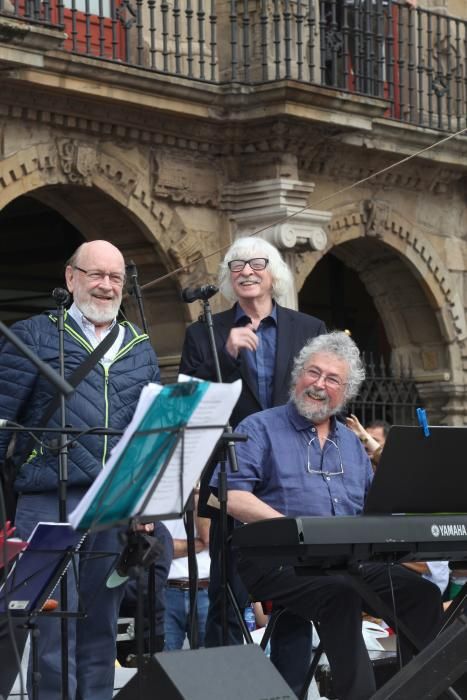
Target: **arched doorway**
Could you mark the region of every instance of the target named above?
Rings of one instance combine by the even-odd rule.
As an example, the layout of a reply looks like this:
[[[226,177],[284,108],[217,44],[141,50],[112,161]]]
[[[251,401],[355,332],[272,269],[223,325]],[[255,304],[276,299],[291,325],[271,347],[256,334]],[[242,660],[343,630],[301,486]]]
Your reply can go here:
[[[0,211],[0,272],[2,276],[0,287],[0,319],[9,323],[53,307],[51,292],[53,288],[64,284],[64,263],[81,242],[98,238],[106,238],[121,249],[127,262],[134,261],[137,267],[140,286],[161,277],[167,272],[155,240],[150,241],[150,235],[127,209],[97,188],[69,185],[49,185],[14,199]],[[144,308],[150,336],[161,363],[164,380],[172,380],[178,368],[178,356],[183,341],[185,326],[185,313],[176,283],[169,278],[143,294]],[[125,317],[141,326],[141,319],[134,297],[126,293],[122,307]]]
[[[361,350],[367,357],[382,358],[389,364],[391,350],[383,324],[373,301],[356,271],[346,265],[336,252],[332,251],[319,261],[305,282],[299,294],[299,307],[301,311],[315,315],[322,319],[329,330],[348,330]]]
[[[10,323],[43,311],[54,305],[51,294],[54,287],[63,286],[63,278],[64,263],[75,249],[85,240],[78,230],[56,211],[32,197],[24,196],[13,201],[0,212],[0,229],[2,233],[0,240],[0,320]]]
[[[449,343],[444,335],[434,297],[408,261],[398,252],[380,240],[360,237],[334,246],[319,261],[305,280],[299,294],[299,309],[322,317],[330,329],[336,328],[350,331],[366,358],[368,378],[354,407],[366,421],[380,418],[404,424],[416,422],[415,408],[423,404],[423,396],[430,396],[429,383],[449,379]],[[440,417],[433,413],[433,420],[438,422]],[[440,402],[436,409],[444,408]]]

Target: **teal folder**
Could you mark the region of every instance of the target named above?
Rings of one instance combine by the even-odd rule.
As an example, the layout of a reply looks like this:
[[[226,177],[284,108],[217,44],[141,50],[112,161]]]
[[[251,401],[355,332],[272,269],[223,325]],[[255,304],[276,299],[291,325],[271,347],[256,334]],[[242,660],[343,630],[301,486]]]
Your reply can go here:
[[[181,437],[183,429],[208,388],[208,382],[185,382],[165,386],[155,398],[130,439],[124,451],[109,472],[108,477],[95,495],[79,524],[80,529],[98,528],[118,523],[128,519],[134,514],[135,507],[145,493],[149,495],[153,491]]]

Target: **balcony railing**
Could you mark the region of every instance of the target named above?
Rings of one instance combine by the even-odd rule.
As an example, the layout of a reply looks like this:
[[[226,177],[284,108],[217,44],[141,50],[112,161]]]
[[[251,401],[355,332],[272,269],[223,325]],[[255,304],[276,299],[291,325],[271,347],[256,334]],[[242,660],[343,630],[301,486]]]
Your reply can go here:
[[[31,22],[63,27],[67,35],[63,48],[75,53],[135,66],[161,74],[217,84],[238,84],[251,86],[285,80],[324,86],[345,92],[387,100],[386,117],[446,131],[456,131],[466,126],[467,21],[421,8],[411,9],[405,3],[388,0],[0,0],[0,14]]]

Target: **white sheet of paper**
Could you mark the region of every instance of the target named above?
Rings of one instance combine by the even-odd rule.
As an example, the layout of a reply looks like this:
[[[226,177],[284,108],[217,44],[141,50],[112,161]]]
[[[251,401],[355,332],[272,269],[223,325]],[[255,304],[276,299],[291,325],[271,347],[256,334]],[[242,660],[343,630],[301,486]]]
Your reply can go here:
[[[189,495],[198,482],[205,467],[221,435],[241,392],[241,379],[231,384],[209,383],[208,389],[188,421],[188,428],[184,433],[184,443],[182,452],[182,441],[178,444],[170,461],[143,512],[144,516],[160,516],[173,513],[182,513]],[[185,377],[181,374],[178,381],[185,381]],[[142,505],[144,498],[142,498],[136,510]],[[212,429],[206,426],[221,426]],[[202,429],[191,429],[198,426]]]
[[[212,453],[221,435],[241,392],[241,379],[231,384],[209,383],[208,389],[188,421],[188,426],[203,426],[200,430],[185,430],[183,445],[183,465],[182,461],[182,440],[177,446],[155,490],[141,515],[158,517],[162,515],[181,514],[191,492],[199,480],[203,469]],[[127,445],[154,399],[159,394],[163,387],[157,384],[148,384],[142,391],[133,417],[117,445],[113,449],[105,467],[96,479],[76,508],[69,515],[68,520],[73,527],[78,527],[84,515]],[[131,515],[139,513],[149,491],[151,486],[142,493]],[[192,381],[191,377],[180,375],[178,381]],[[204,426],[221,426],[216,428],[208,428]]]

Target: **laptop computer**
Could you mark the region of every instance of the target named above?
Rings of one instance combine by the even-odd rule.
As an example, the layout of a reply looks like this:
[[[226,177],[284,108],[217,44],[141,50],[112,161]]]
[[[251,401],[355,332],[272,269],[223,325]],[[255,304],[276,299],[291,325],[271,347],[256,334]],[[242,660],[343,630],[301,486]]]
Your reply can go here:
[[[390,430],[377,468],[365,502],[364,514],[425,513],[467,513],[467,427],[447,426],[429,426],[430,436],[425,436],[422,427],[402,426],[393,426]]]

